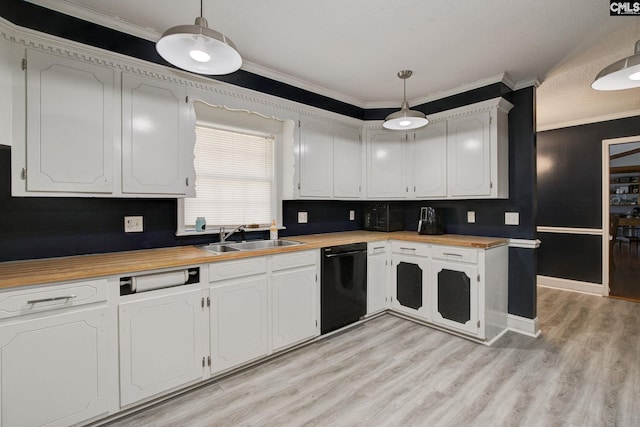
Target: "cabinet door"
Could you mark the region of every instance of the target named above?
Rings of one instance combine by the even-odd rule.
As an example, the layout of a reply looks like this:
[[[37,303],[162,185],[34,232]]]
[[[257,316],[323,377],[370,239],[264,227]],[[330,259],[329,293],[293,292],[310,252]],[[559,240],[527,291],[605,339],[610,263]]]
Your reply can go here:
[[[362,144],[359,129],[356,129],[340,125],[334,125],[334,137],[333,170],[334,174],[333,181],[334,185],[333,190],[334,197],[343,198],[357,198],[361,197],[362,183],[362,171],[363,159]]]
[[[404,144],[403,140],[404,134],[400,135],[396,133],[381,131],[377,131],[370,134],[368,138],[367,157],[368,161],[367,176],[367,197],[374,199],[405,198],[409,195],[406,180],[406,172],[404,167],[403,169]]]
[[[480,331],[478,312],[479,304],[478,266],[433,260],[432,265],[431,282],[433,286],[432,306],[432,321],[442,326],[477,336]]]
[[[443,198],[447,196],[447,123],[444,122],[430,124],[422,130],[414,134],[414,138],[412,154],[413,169],[413,184],[414,196],[417,198]]]
[[[370,314],[381,311],[387,308],[387,273],[388,261],[384,242],[371,244],[367,261],[367,314]]]
[[[288,271],[272,275],[271,289],[272,307],[272,344],[274,352],[296,343],[313,337],[317,335],[317,307],[318,289],[316,279],[316,267],[311,267],[303,269]]]
[[[27,113],[26,191],[38,191],[90,193],[112,193],[113,177],[114,130],[116,126],[114,118],[114,70],[95,64],[87,63],[37,51],[27,50],[26,95]]]
[[[256,278],[212,288],[211,293],[210,319],[211,323],[211,354],[212,360],[211,373],[220,372],[267,354],[268,350],[268,315],[267,278]]]
[[[156,194],[169,194],[184,195],[187,191],[186,149],[191,145],[186,143],[186,124],[188,120],[189,109],[186,100],[186,89],[180,85],[147,77],[122,73],[122,192],[127,193]]]
[[[203,314],[202,293],[199,289],[174,294],[123,303],[119,305],[120,349],[120,377],[121,405],[125,406],[143,399],[202,378],[203,374],[203,362],[202,329]]]
[[[107,381],[106,358],[106,307],[73,312],[13,323],[0,327],[0,355],[1,425],[6,426],[70,426],[106,413],[108,409],[106,390]]]
[[[332,124],[310,119],[303,119],[300,124],[300,150],[299,191],[301,197],[331,197],[333,189],[333,129]]]
[[[428,260],[424,258],[394,254],[392,258],[393,273],[392,282],[393,289],[392,308],[398,311],[429,320],[430,304],[430,299],[428,283]]]
[[[448,120],[448,177],[449,195],[453,197],[480,196],[491,196],[491,185],[490,132],[490,112],[487,111],[463,117]]]

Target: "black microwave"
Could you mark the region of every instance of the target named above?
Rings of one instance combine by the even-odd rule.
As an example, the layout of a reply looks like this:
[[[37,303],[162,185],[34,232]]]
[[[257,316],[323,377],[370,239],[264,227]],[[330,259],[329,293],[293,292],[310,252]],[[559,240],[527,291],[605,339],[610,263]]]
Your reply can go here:
[[[369,203],[365,205],[364,214],[364,224],[363,229],[371,231],[378,231],[387,232],[404,230],[404,210],[401,204],[395,203]]]

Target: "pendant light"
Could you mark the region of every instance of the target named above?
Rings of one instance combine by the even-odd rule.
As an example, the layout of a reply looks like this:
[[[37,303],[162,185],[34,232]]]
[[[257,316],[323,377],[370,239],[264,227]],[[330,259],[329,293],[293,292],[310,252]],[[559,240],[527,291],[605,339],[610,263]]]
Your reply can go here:
[[[404,83],[404,96],[402,105],[400,110],[387,116],[383,124],[384,128],[392,130],[410,130],[420,128],[429,123],[424,113],[414,110],[410,110],[406,98],[406,81],[412,74],[412,70],[402,70],[396,74]]]
[[[640,40],[638,40],[635,45],[634,55],[627,57],[612,64],[603,69],[597,76],[591,86],[593,89],[605,91],[628,89],[640,87]]]
[[[224,35],[208,27],[207,21],[203,16],[203,0],[201,0],[200,16],[196,18],[194,25],[179,25],[168,29],[156,44],[157,51],[165,60],[179,68],[196,73],[208,75],[222,75],[231,73],[239,69],[242,64],[242,59],[233,42]]]

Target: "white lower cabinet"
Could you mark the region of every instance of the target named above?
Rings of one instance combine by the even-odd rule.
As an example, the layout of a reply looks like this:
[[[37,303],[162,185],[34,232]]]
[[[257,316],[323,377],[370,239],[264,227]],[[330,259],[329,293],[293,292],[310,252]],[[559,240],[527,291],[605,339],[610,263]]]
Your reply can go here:
[[[430,278],[432,293],[432,319],[433,323],[465,333],[483,338],[480,333],[479,308],[479,293],[480,279],[477,264],[466,264],[450,261],[433,260]]]
[[[126,302],[119,304],[120,398],[121,406],[126,406],[177,387],[202,379],[203,375],[203,356],[204,352],[202,326],[205,309],[203,291],[198,289]]]
[[[413,255],[395,254],[392,254],[392,289],[391,308],[399,312],[403,313],[429,321],[430,304],[430,300],[428,281],[429,261],[425,258]]]
[[[312,338],[317,335],[318,327],[317,305],[318,299],[318,287],[316,277],[316,265],[308,267],[275,273],[271,276],[272,324],[272,339],[273,351],[277,351],[296,343]]]
[[[387,284],[388,280],[388,266],[387,241],[381,241],[379,242],[369,242],[367,245],[368,258],[367,256],[367,315],[379,312],[388,308]]]
[[[215,374],[268,354],[269,350],[268,323],[268,308],[267,279],[265,275],[261,277],[248,279],[211,288],[210,320],[211,362],[211,373]]]
[[[12,319],[17,321],[0,326],[0,381],[1,423],[2,427],[19,426],[67,426],[86,421],[108,412],[106,356],[106,307],[95,308],[57,314],[22,321],[18,318]]]

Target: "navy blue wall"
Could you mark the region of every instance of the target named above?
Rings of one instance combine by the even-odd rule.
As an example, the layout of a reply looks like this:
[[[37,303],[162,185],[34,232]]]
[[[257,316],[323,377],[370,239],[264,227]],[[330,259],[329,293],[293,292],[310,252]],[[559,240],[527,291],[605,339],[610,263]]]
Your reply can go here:
[[[212,236],[176,237],[176,200],[157,199],[18,198],[10,197],[10,148],[0,146],[0,246],[0,261],[117,251],[179,245],[204,244],[217,238]],[[446,214],[447,231],[453,233],[534,239],[536,210],[535,155],[536,146],[535,125],[535,89],[528,88],[513,92],[503,84],[498,83],[414,107],[429,114],[501,96],[515,104],[509,115],[510,161],[510,198],[506,200],[453,201],[431,202],[404,202],[406,229],[415,229],[420,206],[429,205],[443,208]],[[3,0],[0,4],[0,15],[18,25],[149,61],[166,65],[156,52],[153,43],[18,0]],[[291,235],[361,229],[363,202],[285,201],[283,207],[283,221],[287,229],[282,235]],[[240,70],[230,75],[215,78],[230,83],[353,117],[367,120],[382,119],[394,109],[363,109],[244,71]],[[532,319],[536,314],[535,287],[536,255],[534,250],[510,249],[509,312]],[[141,215],[145,217],[145,232],[126,234],[122,232],[124,215]],[[520,226],[504,226],[504,214],[506,210],[520,212]],[[309,224],[297,224],[297,211],[308,211]],[[466,210],[476,210],[476,224],[466,224]],[[348,221],[349,210],[356,210],[356,221]]]
[[[538,225],[542,226],[598,229],[602,228],[602,141],[606,139],[636,135],[640,134],[640,117],[627,118],[553,130],[538,133],[538,163],[543,166],[537,174],[538,186]],[[600,236],[588,236],[572,234],[564,234],[540,233],[542,244],[539,250],[539,263],[538,274],[546,276],[596,283],[602,283],[602,243]]]

